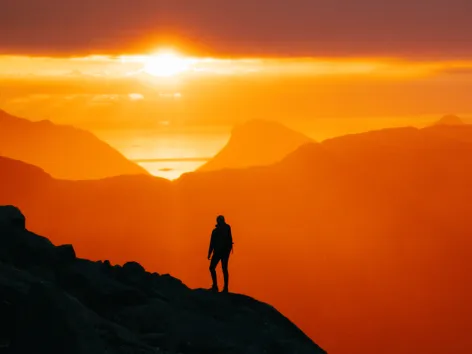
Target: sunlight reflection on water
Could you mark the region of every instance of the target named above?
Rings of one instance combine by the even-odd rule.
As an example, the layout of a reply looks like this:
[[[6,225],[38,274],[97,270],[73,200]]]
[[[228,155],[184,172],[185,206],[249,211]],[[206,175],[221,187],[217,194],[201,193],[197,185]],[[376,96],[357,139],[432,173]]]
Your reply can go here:
[[[190,172],[195,170],[204,164],[205,162],[204,160],[200,161],[175,161],[164,161],[142,162],[137,163],[144,168],[152,174],[152,175],[172,180],[180,177],[184,173]]]
[[[184,173],[193,171],[205,163],[207,159],[215,155],[218,151],[222,149],[227,142],[229,137],[229,132],[207,133],[203,132],[193,133],[165,133],[147,130],[145,131],[126,131],[104,132],[98,136],[120,152],[127,158],[135,161],[153,175],[169,179],[175,179]]]

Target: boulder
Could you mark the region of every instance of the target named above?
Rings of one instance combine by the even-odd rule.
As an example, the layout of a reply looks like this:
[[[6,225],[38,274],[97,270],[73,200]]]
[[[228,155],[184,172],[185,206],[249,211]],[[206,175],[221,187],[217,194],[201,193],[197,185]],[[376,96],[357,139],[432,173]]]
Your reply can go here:
[[[130,273],[131,274],[138,275],[145,274],[146,272],[144,268],[137,262],[128,262],[123,265],[123,270]]]
[[[95,311],[102,314],[113,313],[118,308],[125,306],[138,305],[147,302],[147,297],[141,290],[122,283],[109,276],[104,272],[101,264],[86,260],[78,259],[67,267],[63,267],[57,270],[57,275],[60,286],[73,295],[83,300],[85,304]]]
[[[20,229],[24,230],[26,225],[25,218],[21,211],[17,207],[10,205],[0,206],[0,228],[11,228],[11,227]]]
[[[56,250],[55,261],[56,259],[57,264],[61,265],[72,262],[76,259],[76,254],[74,249],[72,245],[68,244],[69,245],[62,245],[57,247]]]
[[[124,282],[130,284],[137,285],[141,284],[147,280],[148,274],[145,270],[139,263],[135,262],[126,262],[120,270],[119,275],[119,279]]]

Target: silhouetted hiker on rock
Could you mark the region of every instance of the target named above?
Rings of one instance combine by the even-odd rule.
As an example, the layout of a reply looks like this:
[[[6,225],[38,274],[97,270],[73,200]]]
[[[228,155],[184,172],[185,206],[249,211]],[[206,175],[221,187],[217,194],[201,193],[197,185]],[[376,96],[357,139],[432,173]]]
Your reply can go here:
[[[217,223],[215,228],[212,233],[210,243],[208,255],[209,260],[211,257],[210,270],[213,284],[211,290],[214,291],[218,291],[216,267],[221,260],[224,279],[224,287],[223,292],[228,292],[228,280],[229,282],[228,265],[229,258],[233,247],[231,228],[225,221],[224,216],[221,215],[217,217]]]

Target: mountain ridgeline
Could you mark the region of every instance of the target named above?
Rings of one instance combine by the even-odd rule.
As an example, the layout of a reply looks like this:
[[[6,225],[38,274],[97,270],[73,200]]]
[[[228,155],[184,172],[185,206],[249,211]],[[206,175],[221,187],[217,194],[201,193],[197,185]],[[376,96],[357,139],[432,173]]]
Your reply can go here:
[[[449,114],[442,117],[436,122],[435,121],[434,125],[447,125],[451,126],[462,125],[466,124],[463,119],[462,120],[459,116],[451,114]]]
[[[190,173],[173,182],[144,175],[124,176],[88,181],[68,181],[56,179],[40,169],[15,160],[0,157],[0,204],[15,204],[28,216],[27,227],[49,237],[54,243],[73,244],[78,255],[94,260],[105,259],[120,265],[134,258],[147,269],[161,273],[172,272],[192,288],[210,285],[206,255],[209,237],[216,215],[224,213],[232,227],[236,247],[230,261],[230,290],[249,294],[272,303],[329,352],[344,354],[373,354],[471,352],[472,311],[470,282],[472,271],[472,220],[468,209],[472,194],[472,125],[436,125],[425,128],[397,128],[350,135],[327,140],[321,143],[305,143],[274,164],[249,168]]]
[[[244,168],[248,167],[269,165],[279,161],[305,143],[313,142],[313,140],[306,136],[290,129],[279,123],[265,120],[252,120],[235,127],[232,132],[230,139],[220,152],[209,161],[198,169],[198,171],[210,171],[226,169]]]
[[[13,116],[0,109],[0,156],[5,156],[35,165],[43,169],[56,178],[73,180],[98,179],[119,175],[138,174],[148,174],[148,172],[135,163],[130,161],[110,146],[99,139],[89,132],[66,125],[58,125],[46,120],[35,122]]]

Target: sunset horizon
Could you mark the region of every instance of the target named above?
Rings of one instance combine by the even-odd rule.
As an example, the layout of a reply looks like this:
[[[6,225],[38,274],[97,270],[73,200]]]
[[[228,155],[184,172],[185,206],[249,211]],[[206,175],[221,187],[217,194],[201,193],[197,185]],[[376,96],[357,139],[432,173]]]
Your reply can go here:
[[[472,196],[472,1],[462,0],[351,0],[231,1],[207,0],[0,0],[0,314],[0,354],[468,354],[472,353],[472,260],[472,223],[470,203]]]
[[[275,121],[295,130],[303,132],[318,141],[342,135],[395,126],[423,126],[450,112],[466,118],[471,115],[467,91],[472,85],[472,76],[465,81],[456,73],[472,70],[472,60],[412,59],[397,57],[295,57],[240,57],[224,58],[187,55],[176,46],[167,45],[150,50],[145,54],[96,54],[85,56],[46,56],[0,55],[0,78],[11,88],[0,95],[0,108],[13,115],[37,121],[46,119],[58,124],[65,124],[91,131],[130,159],[135,160],[152,174],[170,179],[176,179],[183,173],[194,171],[224,147],[234,126],[256,119]],[[437,100],[450,85],[462,88],[458,96]],[[285,104],[274,110],[270,108],[274,100]],[[370,98],[374,91],[379,101],[374,106]],[[412,100],[412,93],[422,95],[421,99]],[[232,111],[225,108],[238,104],[238,110]],[[418,93],[418,84],[425,89]],[[149,140],[153,134],[154,146]],[[133,119],[125,118],[131,114]]]

